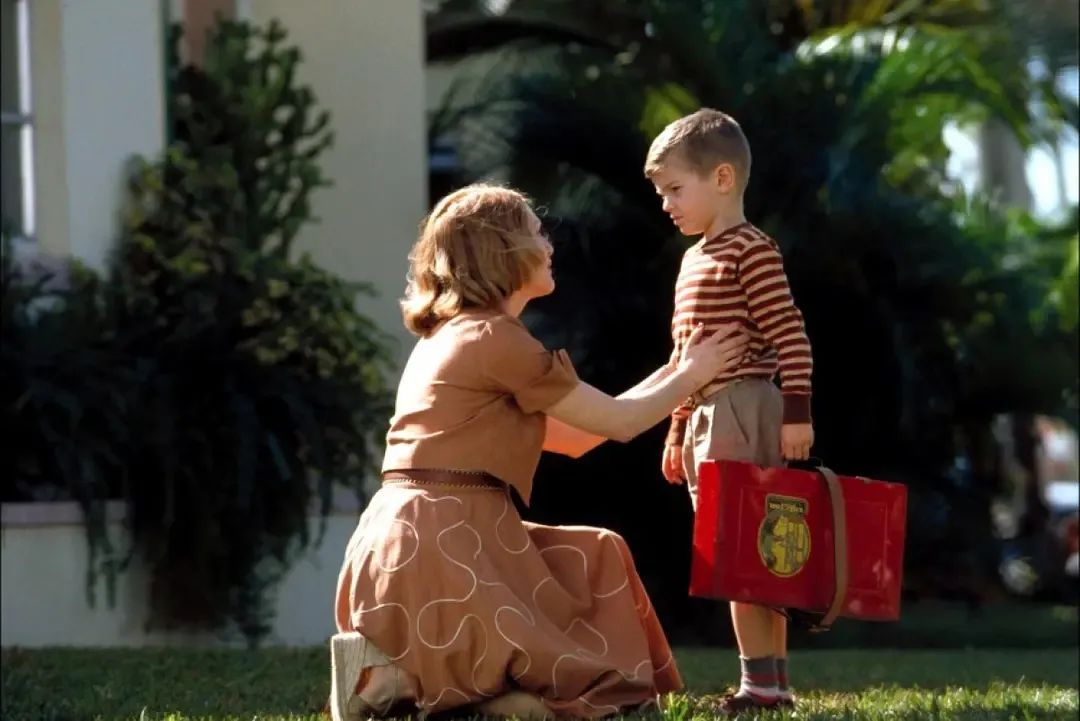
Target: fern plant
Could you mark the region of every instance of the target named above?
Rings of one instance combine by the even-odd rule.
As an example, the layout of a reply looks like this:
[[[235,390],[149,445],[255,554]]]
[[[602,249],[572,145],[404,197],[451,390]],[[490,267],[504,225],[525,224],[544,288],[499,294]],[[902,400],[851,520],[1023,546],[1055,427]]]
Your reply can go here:
[[[88,538],[87,595],[92,604],[97,580],[104,578],[110,603],[114,597],[116,574],[131,549],[115,547],[106,527],[106,500],[123,497],[128,475],[124,458],[131,441],[130,415],[146,368],[129,361],[115,344],[98,277],[76,263],[44,262],[16,262],[12,239],[4,237],[0,293],[0,405],[5,431],[0,439],[4,469],[0,498],[3,502],[78,500],[83,510]]]

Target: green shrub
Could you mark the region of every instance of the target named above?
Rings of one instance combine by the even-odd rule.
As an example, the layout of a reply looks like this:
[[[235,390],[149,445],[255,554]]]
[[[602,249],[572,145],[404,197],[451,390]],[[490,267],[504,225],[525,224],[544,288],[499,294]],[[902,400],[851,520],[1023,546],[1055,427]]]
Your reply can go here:
[[[105,280],[81,271],[69,288],[42,304],[45,288],[18,281],[18,271],[5,253],[4,320],[4,368],[8,425],[20,428],[14,480],[5,487],[5,500],[42,496],[42,487],[64,488],[86,510],[91,554],[90,588],[100,570],[111,576],[126,558],[104,535],[103,500],[114,496],[128,501],[131,538],[151,569],[151,626],[167,628],[238,629],[254,644],[271,628],[273,585],[310,540],[309,516],[316,501],[325,519],[334,482],[359,489],[373,462],[373,431],[381,431],[389,411],[387,338],[357,308],[357,296],[371,294],[367,286],[348,283],[291,251],[297,232],[311,220],[309,193],[325,184],[316,160],[332,141],[326,113],[315,114],[311,90],[294,85],[298,51],[282,46],[284,32],[275,24],[262,31],[242,23],[222,23],[210,39],[205,68],[173,67],[169,108],[174,140],[159,161],[134,160],[123,232]]]

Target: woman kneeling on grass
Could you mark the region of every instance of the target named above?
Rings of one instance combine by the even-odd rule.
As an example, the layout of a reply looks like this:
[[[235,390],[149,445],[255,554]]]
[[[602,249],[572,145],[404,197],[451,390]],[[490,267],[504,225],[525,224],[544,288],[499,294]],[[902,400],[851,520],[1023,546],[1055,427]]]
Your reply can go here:
[[[746,339],[729,328],[700,343],[616,399],[578,380],[566,352],[546,350],[517,319],[528,301],[552,293],[551,248],[527,199],[510,189],[478,184],[452,193],[436,205],[410,255],[411,271],[403,306],[405,325],[420,338],[404,369],[388,434],[381,489],[373,497],[347,547],[336,590],[336,634],[332,640],[331,713],[336,721],[419,710],[423,714],[455,709],[522,718],[599,717],[639,708],[682,686],[671,651],[623,539],[609,530],[585,527],[550,527],[522,521],[510,495],[515,491],[527,504],[541,449],[578,456],[610,437],[624,442],[668,416],[680,402],[741,357]]]

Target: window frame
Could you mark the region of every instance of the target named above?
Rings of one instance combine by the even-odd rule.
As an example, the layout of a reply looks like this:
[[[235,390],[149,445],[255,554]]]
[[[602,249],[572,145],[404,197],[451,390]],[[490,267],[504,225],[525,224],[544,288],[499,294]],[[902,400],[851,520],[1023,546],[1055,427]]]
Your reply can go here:
[[[0,126],[17,130],[19,144],[18,163],[20,222],[18,227],[14,228],[14,238],[23,241],[34,241],[36,230],[34,127],[31,62],[30,0],[0,0],[13,5],[14,24],[12,41],[16,52],[17,107],[13,110],[0,109]]]

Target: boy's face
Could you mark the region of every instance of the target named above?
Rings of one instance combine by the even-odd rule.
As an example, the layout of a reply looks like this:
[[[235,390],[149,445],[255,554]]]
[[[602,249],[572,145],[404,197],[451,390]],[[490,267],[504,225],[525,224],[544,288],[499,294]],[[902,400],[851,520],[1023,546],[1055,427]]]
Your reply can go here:
[[[662,201],[662,207],[683,235],[696,235],[705,233],[712,223],[734,184],[732,166],[724,164],[709,172],[702,174],[676,158],[665,163],[650,177]]]

